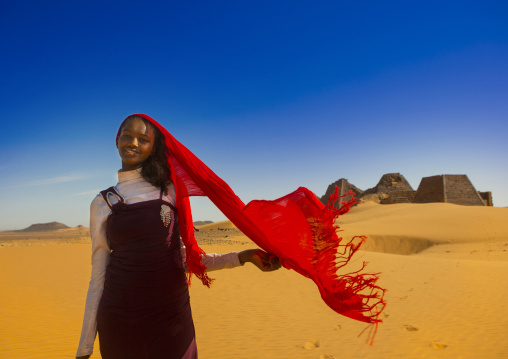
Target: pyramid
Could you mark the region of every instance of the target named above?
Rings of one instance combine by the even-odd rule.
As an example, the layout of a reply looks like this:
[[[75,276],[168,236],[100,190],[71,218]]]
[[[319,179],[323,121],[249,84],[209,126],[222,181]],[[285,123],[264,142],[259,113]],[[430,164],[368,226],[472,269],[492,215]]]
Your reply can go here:
[[[329,185],[325,194],[320,199],[321,202],[326,205],[329,197],[335,190],[337,186],[339,189],[339,195],[344,195],[350,191],[354,192],[357,198],[360,197],[363,191],[350,183],[349,183],[347,179],[342,178],[337,181]],[[352,196],[350,195],[341,199],[340,201],[345,202],[351,200]],[[339,208],[342,206],[340,203],[336,203],[336,207]]]
[[[415,192],[404,176],[399,173],[389,173],[383,175],[376,186],[365,191],[362,195],[364,200],[373,200],[383,204],[404,203],[408,203],[412,202]]]
[[[486,204],[474,187],[466,175],[439,175],[435,176],[427,177],[422,178],[414,199],[414,203],[421,203],[440,202],[451,203],[460,205],[479,206],[485,206]]]

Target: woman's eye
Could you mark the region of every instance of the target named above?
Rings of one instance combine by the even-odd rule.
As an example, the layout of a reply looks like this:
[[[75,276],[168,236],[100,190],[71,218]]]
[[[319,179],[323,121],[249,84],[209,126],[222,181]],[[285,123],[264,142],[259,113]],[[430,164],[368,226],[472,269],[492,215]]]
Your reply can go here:
[[[144,143],[148,143],[149,141],[145,139],[141,138],[140,141],[140,142]]]

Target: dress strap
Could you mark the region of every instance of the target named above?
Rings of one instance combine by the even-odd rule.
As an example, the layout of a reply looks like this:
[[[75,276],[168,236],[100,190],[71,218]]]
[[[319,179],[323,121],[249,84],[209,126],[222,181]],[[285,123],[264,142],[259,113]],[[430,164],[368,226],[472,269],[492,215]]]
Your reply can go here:
[[[120,202],[125,203],[125,201],[123,197],[118,193],[114,187],[112,187],[100,192],[100,193],[110,208],[111,209],[112,209],[112,205],[110,201],[109,200],[109,195],[112,195],[116,197]]]
[[[160,191],[160,195],[159,199],[162,199],[163,195],[163,190],[162,187]]]

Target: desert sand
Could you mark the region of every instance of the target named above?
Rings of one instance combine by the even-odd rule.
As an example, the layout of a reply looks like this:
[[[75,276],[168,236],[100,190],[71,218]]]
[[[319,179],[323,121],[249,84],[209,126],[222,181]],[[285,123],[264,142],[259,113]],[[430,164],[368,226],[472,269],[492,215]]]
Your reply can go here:
[[[272,273],[262,273],[251,265],[212,273],[215,281],[210,289],[204,287],[196,280],[191,287],[191,298],[200,358],[427,358],[508,358],[508,284],[508,208],[468,207],[442,203],[382,205],[364,202],[339,219],[343,231],[339,234],[346,239],[354,235],[368,235],[366,246],[355,262],[369,261],[368,272],[382,272],[379,284],[386,289],[386,306],[373,346],[366,345],[367,335],[357,337],[366,325],[338,315],[323,303],[314,283],[285,268]],[[90,271],[90,242],[75,234],[74,241],[68,229],[69,239],[61,232],[43,240],[35,238],[15,239],[0,236],[0,358],[73,358],[78,341]],[[199,239],[205,251],[220,253],[255,247],[252,243],[227,221],[200,227]],[[100,358],[97,340],[93,358]]]

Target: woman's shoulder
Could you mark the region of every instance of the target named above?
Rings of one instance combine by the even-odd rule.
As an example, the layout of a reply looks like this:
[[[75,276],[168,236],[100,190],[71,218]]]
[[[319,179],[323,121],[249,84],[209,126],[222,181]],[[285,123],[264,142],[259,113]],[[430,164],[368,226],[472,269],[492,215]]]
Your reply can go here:
[[[108,206],[102,194],[102,191],[95,196],[91,203],[91,209],[99,210],[100,209],[104,209]]]
[[[91,203],[92,206],[96,206],[107,203],[104,200],[103,195],[102,197],[101,193],[98,193],[94,198]]]
[[[101,191],[96,195],[92,201],[91,205],[106,205],[105,196],[109,196],[107,197],[113,196],[117,197],[120,196],[117,186],[111,186]]]

